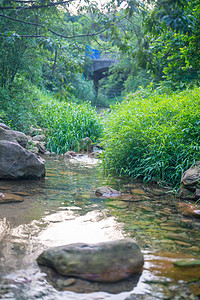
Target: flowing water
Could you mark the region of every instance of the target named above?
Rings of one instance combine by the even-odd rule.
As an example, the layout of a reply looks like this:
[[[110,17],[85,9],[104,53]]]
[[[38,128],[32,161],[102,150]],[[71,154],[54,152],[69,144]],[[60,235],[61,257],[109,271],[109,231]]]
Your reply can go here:
[[[115,300],[152,299],[198,299],[200,274],[200,267],[186,268],[174,267],[173,262],[178,259],[189,258],[199,258],[200,250],[199,244],[200,240],[199,229],[200,223],[196,220],[182,217],[176,210],[174,197],[169,193],[165,193],[156,187],[152,187],[138,182],[121,182],[117,180],[108,183],[115,188],[122,189],[127,194],[132,194],[131,198],[126,196],[122,199],[103,199],[95,196],[95,189],[100,186],[108,184],[99,169],[95,159],[84,158],[69,160],[47,158],[46,165],[47,173],[45,179],[38,181],[21,181],[17,182],[5,181],[0,181],[0,192],[23,196],[25,201],[18,203],[0,204],[0,299],[12,299],[27,300],[42,299],[46,300],[73,299],[111,299]],[[61,276],[39,267],[35,260],[41,252],[49,247],[78,242],[94,243],[118,239],[130,236],[138,243],[144,255],[145,261],[142,273],[127,280],[114,284],[98,284],[76,279],[68,279],[62,280]]]

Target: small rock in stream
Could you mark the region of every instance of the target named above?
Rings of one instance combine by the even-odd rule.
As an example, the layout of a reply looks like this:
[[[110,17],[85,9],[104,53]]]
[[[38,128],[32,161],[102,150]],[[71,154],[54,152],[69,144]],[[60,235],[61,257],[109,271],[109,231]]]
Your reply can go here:
[[[97,196],[108,197],[108,198],[111,197],[117,197],[121,195],[121,192],[118,191],[108,186],[105,186],[98,188],[95,193]]]
[[[56,283],[57,288],[61,289],[72,285],[77,281],[73,278],[68,278],[70,279],[63,279],[65,280],[59,279],[57,280]]]
[[[130,276],[141,271],[143,264],[143,256],[138,245],[132,239],[123,239],[119,240],[94,244],[77,243],[58,247],[51,248],[43,252],[37,259],[38,264],[50,267],[56,270],[59,274],[69,276],[76,277],[88,280],[100,282],[116,282],[129,277]]]
[[[184,215],[182,216],[193,217],[200,218],[200,205],[198,204],[192,204],[184,202],[178,202],[180,203],[176,203],[176,206],[180,214]]]
[[[24,201],[23,197],[19,196],[15,194],[3,193],[5,194],[0,193],[0,204],[9,203],[16,202],[20,202]]]
[[[199,268],[200,264],[200,260],[192,259],[181,259],[183,260],[178,260],[174,262],[174,265],[180,267],[194,267],[198,266]]]

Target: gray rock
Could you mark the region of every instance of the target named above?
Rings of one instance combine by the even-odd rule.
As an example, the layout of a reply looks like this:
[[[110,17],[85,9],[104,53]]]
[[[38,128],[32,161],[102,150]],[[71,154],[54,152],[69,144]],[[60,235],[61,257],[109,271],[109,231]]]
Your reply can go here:
[[[200,199],[200,162],[197,162],[196,164],[184,172],[182,176],[179,194],[179,196],[181,199],[190,200],[196,200]]]
[[[121,192],[118,191],[108,186],[105,186],[98,188],[95,193],[97,196],[108,197],[108,198],[111,197],[117,197],[121,195]]]
[[[39,135],[43,133],[43,130],[40,128],[35,128],[31,126],[29,130],[29,133],[34,136],[35,135]]]
[[[77,153],[73,151],[68,151],[64,154],[64,158],[70,159],[77,156]]]
[[[29,141],[30,147],[29,145],[30,149],[28,149],[32,152],[36,153],[40,153],[39,152],[43,154],[47,151],[46,150],[45,143],[44,142],[36,141],[32,140],[34,141]]]
[[[12,129],[3,123],[0,123],[0,127],[7,130],[11,130]]]
[[[37,148],[38,147],[40,153],[44,154],[46,151],[45,143],[43,142],[38,142]]]
[[[39,134],[41,135],[37,135],[32,138],[33,141],[37,141],[42,142],[45,140],[45,135],[43,134]]]
[[[59,274],[69,276],[77,277],[91,281],[104,282],[116,282],[129,277],[133,274],[140,272],[143,265],[143,256],[137,244],[130,239],[123,239],[114,241],[95,244],[88,244],[80,243],[57,247],[46,250],[38,257],[37,262],[42,265],[50,267],[56,270]]]
[[[184,172],[182,176],[181,182],[185,187],[188,186],[194,186],[194,185],[199,183],[200,181],[200,162],[197,162],[196,164]]]
[[[3,140],[12,142],[20,144],[22,147],[27,148],[28,140],[27,136],[23,133],[18,131],[9,130],[5,129],[2,127],[0,127],[0,140]]]
[[[43,159],[30,152],[21,146],[17,143],[12,142],[3,140],[2,142],[0,139],[0,179],[42,179],[45,175],[45,167]]]

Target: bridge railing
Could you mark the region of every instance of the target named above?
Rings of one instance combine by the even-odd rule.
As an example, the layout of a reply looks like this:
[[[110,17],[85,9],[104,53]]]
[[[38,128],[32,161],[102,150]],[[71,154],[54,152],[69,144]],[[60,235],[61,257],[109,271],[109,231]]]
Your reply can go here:
[[[103,52],[105,53],[101,53],[101,59],[112,59],[119,60],[119,54],[116,52]]]
[[[96,50],[97,49],[93,49],[88,45],[86,46],[85,55],[86,57],[90,57],[92,59],[100,59],[101,57],[100,51]]]
[[[98,50],[92,48],[91,46],[87,45],[86,48],[85,52],[85,56],[90,58],[93,59],[112,59],[119,60],[119,54],[116,52],[101,52]]]

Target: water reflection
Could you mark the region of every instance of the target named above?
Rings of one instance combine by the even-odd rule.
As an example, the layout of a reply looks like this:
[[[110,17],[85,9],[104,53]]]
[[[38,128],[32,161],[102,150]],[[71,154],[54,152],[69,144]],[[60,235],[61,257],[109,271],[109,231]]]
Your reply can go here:
[[[39,234],[38,238],[40,242],[47,246],[57,246],[67,244],[80,242],[91,243],[95,243],[123,238],[122,227],[115,219],[114,217],[106,217],[106,211],[101,211],[95,210],[87,213],[83,216],[79,216],[77,212],[75,214],[75,210],[70,210],[70,207],[69,210],[56,213],[46,217],[42,220],[49,222],[49,224],[46,229]]]
[[[72,278],[58,275],[57,273],[50,269],[43,266],[43,267],[40,268],[47,274],[47,278],[48,282],[52,285],[58,290],[60,291],[65,290],[80,294],[81,293],[94,294],[92,293],[99,292],[106,292],[112,294],[119,294],[125,292],[129,292],[133,290],[137,285],[141,274],[135,274],[127,279],[122,281],[117,282],[116,284],[110,283],[106,283],[92,282],[84,280],[78,278],[74,279],[72,284],[68,285],[68,281],[73,279]],[[103,295],[99,295],[100,298]],[[67,283],[65,286],[65,282]]]
[[[184,218],[178,214],[172,197],[164,195],[157,190],[152,196],[148,192],[149,187],[145,187],[140,183],[135,183],[131,185],[126,185],[126,192],[132,193],[133,197],[131,201],[124,199],[101,199],[95,196],[94,192],[97,187],[105,184],[104,179],[93,162],[89,160],[86,164],[80,161],[56,160],[49,159],[47,163],[47,177],[40,181],[28,181],[12,182],[0,181],[0,191],[12,193],[24,197],[24,202],[9,204],[1,204],[0,208],[0,286],[1,290],[0,299],[27,300],[43,299],[47,300],[72,299],[112,299],[116,300],[153,299],[199,299],[192,293],[193,281],[200,279],[199,269],[195,269],[195,275],[192,270],[174,268],[173,261],[179,258],[190,257],[198,258],[200,253],[199,244],[200,240],[199,231],[199,222],[190,219]],[[128,237],[135,239],[145,254],[145,261],[144,270],[140,278],[133,278],[112,289],[101,287],[101,292],[96,292],[100,287],[79,281],[72,287],[67,287],[67,291],[58,286],[59,275],[46,276],[46,272],[41,272],[35,261],[39,254],[48,247],[78,242],[94,243]],[[118,181],[112,185],[117,185],[122,184]],[[81,291],[81,284],[85,286]]]

